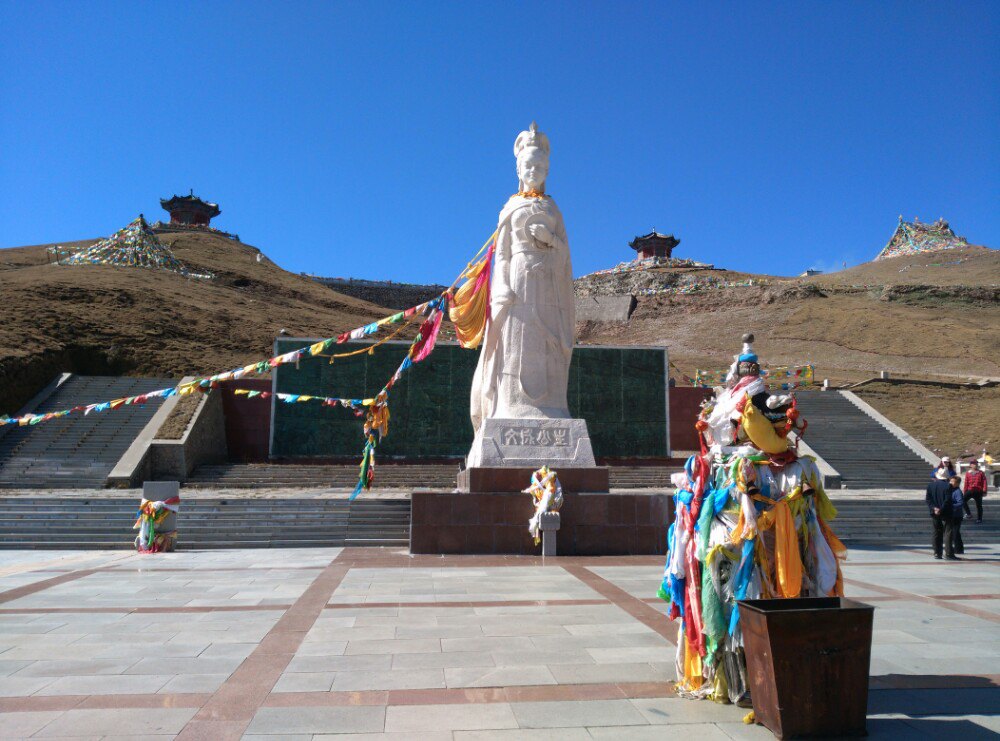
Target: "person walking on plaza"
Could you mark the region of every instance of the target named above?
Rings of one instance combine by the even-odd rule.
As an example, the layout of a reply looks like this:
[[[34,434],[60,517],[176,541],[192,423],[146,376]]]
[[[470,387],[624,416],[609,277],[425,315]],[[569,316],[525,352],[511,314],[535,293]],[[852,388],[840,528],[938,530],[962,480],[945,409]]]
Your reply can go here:
[[[941,559],[943,548],[950,559],[954,557],[951,537],[952,523],[951,513],[952,507],[952,490],[948,474],[943,470],[939,469],[935,474],[935,478],[928,485],[925,497],[933,524],[933,538],[932,543],[935,559]]]
[[[952,555],[947,556],[948,559],[957,559],[958,555],[964,554],[964,544],[961,533],[961,526],[964,515],[963,509],[965,501],[961,487],[961,479],[958,475],[950,477],[949,482],[951,489],[951,549]]]
[[[983,511],[982,502],[987,490],[987,481],[985,472],[979,469],[978,461],[973,460],[970,464],[970,469],[966,474],[963,488],[965,493],[963,505],[964,511],[966,515],[970,520],[972,516],[968,501],[971,499],[975,501],[977,512],[976,523],[982,523],[983,519]]]

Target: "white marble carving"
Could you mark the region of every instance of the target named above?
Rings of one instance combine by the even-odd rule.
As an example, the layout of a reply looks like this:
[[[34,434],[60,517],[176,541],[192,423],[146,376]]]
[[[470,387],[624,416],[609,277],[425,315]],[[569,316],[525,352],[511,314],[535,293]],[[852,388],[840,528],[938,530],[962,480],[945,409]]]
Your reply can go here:
[[[466,463],[471,466],[512,464],[498,449],[509,445],[526,454],[513,457],[540,465],[548,461],[571,461],[578,466],[595,465],[585,424],[581,419],[583,448],[578,456],[564,454],[573,446],[554,436],[560,431],[536,423],[542,420],[571,420],[566,395],[575,333],[575,303],[569,247],[563,218],[553,199],[544,193],[549,167],[550,140],[534,125],[520,134],[514,144],[520,191],[510,198],[500,213],[491,290],[491,317],[472,384],[471,417],[477,437]],[[484,429],[488,419],[499,423]],[[568,435],[569,424],[560,429]]]

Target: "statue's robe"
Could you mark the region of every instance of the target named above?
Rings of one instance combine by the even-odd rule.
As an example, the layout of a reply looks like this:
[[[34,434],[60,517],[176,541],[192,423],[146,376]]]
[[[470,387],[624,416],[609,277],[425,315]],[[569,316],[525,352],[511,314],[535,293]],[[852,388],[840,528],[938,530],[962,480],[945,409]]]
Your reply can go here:
[[[511,297],[511,302],[494,313],[487,330],[474,377],[471,398],[471,419],[477,434],[484,419],[569,418],[567,395],[568,376],[575,332],[575,304],[571,264],[565,227],[561,214],[552,199],[512,196],[500,213],[491,294],[495,300],[504,295]],[[541,244],[527,230],[533,224],[543,224],[557,237],[553,246]]]

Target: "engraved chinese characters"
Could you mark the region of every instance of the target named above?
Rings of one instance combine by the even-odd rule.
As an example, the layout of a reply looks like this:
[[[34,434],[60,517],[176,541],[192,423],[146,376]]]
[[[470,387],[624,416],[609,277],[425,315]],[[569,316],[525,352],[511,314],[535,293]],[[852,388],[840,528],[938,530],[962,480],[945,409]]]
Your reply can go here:
[[[504,427],[501,432],[504,444],[511,446],[539,446],[543,447],[560,446],[566,446],[570,445],[569,430],[565,428],[550,429],[546,428],[537,429],[530,427]]]

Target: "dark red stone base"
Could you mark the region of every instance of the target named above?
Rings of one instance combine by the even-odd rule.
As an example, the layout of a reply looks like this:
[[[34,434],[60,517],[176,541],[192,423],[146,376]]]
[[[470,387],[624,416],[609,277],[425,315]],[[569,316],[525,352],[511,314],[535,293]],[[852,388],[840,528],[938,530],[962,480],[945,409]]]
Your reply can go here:
[[[519,493],[483,493],[414,491],[411,498],[410,552],[414,554],[514,554],[537,555],[541,554],[541,545],[535,545],[526,526],[534,511],[531,496]],[[666,493],[633,493],[621,494],[564,492],[564,504],[561,510],[561,526],[557,540],[557,555],[578,556],[665,554],[668,528],[673,516],[673,498]]]
[[[536,469],[524,467],[474,467],[461,470],[457,478],[457,488],[463,492],[486,493],[508,492],[519,493],[529,486],[532,474]],[[556,467],[557,476],[564,492],[608,492],[610,488],[609,467],[579,468],[564,468]]]

